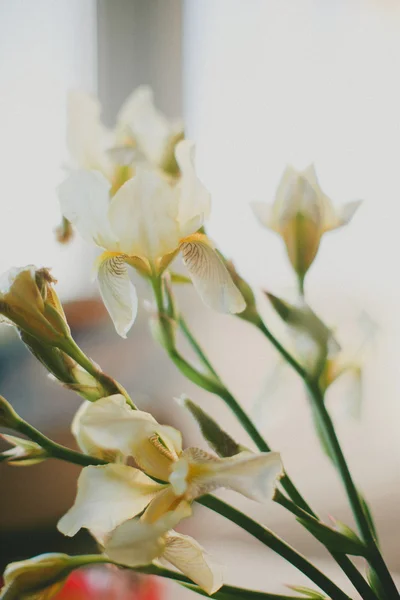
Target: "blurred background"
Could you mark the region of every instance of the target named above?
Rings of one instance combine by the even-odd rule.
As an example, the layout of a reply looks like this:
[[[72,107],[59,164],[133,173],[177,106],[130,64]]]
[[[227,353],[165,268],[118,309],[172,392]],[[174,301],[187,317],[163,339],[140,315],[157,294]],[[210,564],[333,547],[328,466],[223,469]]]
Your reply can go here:
[[[103,106],[103,121],[111,126],[124,99],[142,82],[153,87],[157,106],[170,117],[184,116],[186,136],[196,141],[198,173],[212,194],[213,210],[208,232],[252,284],[290,299],[296,284],[280,238],[258,226],[248,205],[253,200],[271,201],[286,163],[302,168],[314,161],[323,189],[337,203],[361,198],[365,201],[350,226],[324,236],[320,252],[308,275],[308,301],[335,331],[341,344],[352,351],[368,340],[368,353],[364,357],[362,403],[358,418],[348,415],[349,391],[343,381],[329,391],[329,404],[348,461],[375,514],[384,553],[391,568],[400,573],[398,545],[400,485],[399,395],[400,323],[399,317],[400,193],[400,9],[396,0],[109,0],[0,0],[0,147],[1,169],[0,271],[31,263],[52,268],[75,337],[82,349],[130,391],[135,402],[159,420],[181,428],[187,445],[204,445],[195,425],[172,399],[185,392],[204,407],[244,444],[251,444],[220,400],[194,387],[179,374],[151,338],[144,306],[126,341],[118,337],[90,279],[95,251],[76,237],[70,245],[60,247],[53,232],[61,219],[55,193],[68,157],[65,143],[66,96],[69,89],[82,89],[98,96]],[[259,333],[241,320],[208,312],[190,288],[177,290],[184,314],[227,385],[253,417],[273,448],[281,451],[288,472],[311,504],[326,519],[330,514],[352,525],[352,519],[336,474],[317,444],[304,389]],[[0,564],[46,551],[82,552],[94,547],[84,533],[69,541],[56,532],[56,522],[73,502],[79,468],[52,460],[23,470],[0,465]],[[73,446],[68,424],[82,400],[50,381],[42,367],[28,353],[10,327],[0,330],[0,391],[28,421],[59,442]],[[220,518],[197,506],[195,519],[182,529],[200,541],[226,568],[226,581],[284,593],[282,582],[308,585],[302,575]],[[265,523],[341,582],[341,576],[309,535],[279,506],[260,507],[226,492],[221,495]],[[146,592],[135,579],[133,597],[120,589],[115,598],[187,598],[190,593],[162,583]],[[271,311],[264,307],[270,328],[280,333],[280,326]],[[141,297],[150,299],[150,292],[141,284]]]

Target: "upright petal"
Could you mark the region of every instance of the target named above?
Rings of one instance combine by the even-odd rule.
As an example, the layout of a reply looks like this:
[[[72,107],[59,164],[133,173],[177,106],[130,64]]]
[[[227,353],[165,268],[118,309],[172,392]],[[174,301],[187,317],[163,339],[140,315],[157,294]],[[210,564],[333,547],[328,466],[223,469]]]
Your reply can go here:
[[[125,465],[115,464],[109,464],[105,466],[90,466],[83,469],[78,480],[78,491],[74,505],[61,519],[58,524],[58,528],[64,535],[73,536],[83,527],[87,528],[101,542],[105,536],[120,524],[142,512],[151,500],[164,486],[156,483],[139,470]]]
[[[181,249],[184,263],[188,269],[191,278],[196,289],[204,303],[209,307],[219,312],[226,313],[239,313],[245,310],[246,304],[242,295],[234,283],[226,267],[206,236],[198,234],[194,234],[181,242]]]
[[[189,536],[180,534],[172,530],[166,537],[166,542],[162,557],[178,569],[198,585],[210,595],[216,592],[223,584],[222,573],[220,567],[216,565],[198,542]]]
[[[178,216],[181,232],[181,236],[185,237],[196,232],[209,217],[211,206],[211,199],[209,193],[199,179],[196,174],[194,162],[194,143],[188,140],[183,140],[178,143],[175,149],[175,156],[181,172],[181,177],[176,189],[179,195],[179,209]]]
[[[78,168],[99,170],[108,177],[111,171],[111,162],[108,157],[106,151],[107,146],[110,141],[110,134],[101,123],[100,118],[101,108],[97,99],[85,93],[78,91],[71,91],[68,97],[67,116],[67,143],[69,151]]]
[[[117,242],[109,224],[108,217],[110,182],[99,172],[78,170],[69,174],[57,190],[63,215],[75,226],[84,239],[108,250],[118,250]]]
[[[112,199],[109,210],[109,218],[113,229],[119,240],[121,251],[131,256],[135,255],[153,260],[171,252],[178,247],[180,236],[177,220],[178,206],[177,196],[165,179],[156,172],[142,167],[138,167],[135,176],[121,187]]]
[[[220,459],[197,448],[189,448],[183,452],[180,459],[173,466],[170,480],[176,492],[185,492],[185,497],[189,500],[222,487],[234,490],[253,500],[264,502],[272,498],[278,480],[282,473],[283,468],[279,453],[272,452],[255,454],[248,452],[244,452],[232,457]]]
[[[126,338],[128,333],[136,318],[138,306],[138,300],[135,288],[132,283],[129,276],[128,269],[124,256],[118,254],[105,252],[99,257],[98,264],[98,271],[97,275],[100,292],[104,303],[114,324],[116,331],[121,337]]]
[[[183,519],[191,515],[191,507],[183,501],[175,510],[167,513],[160,519],[153,523],[146,522],[141,519],[135,519],[127,522],[117,527],[105,544],[105,552],[108,557],[115,561],[131,567],[148,564],[161,556],[164,550],[166,542],[165,537],[166,533],[174,527]]]
[[[160,163],[171,133],[170,127],[167,118],[155,107],[153,93],[152,89],[148,86],[142,85],[135,90],[122,106],[117,117],[118,127],[128,128],[131,132],[140,149],[145,155],[147,160],[156,165]]]
[[[180,455],[182,448],[182,442],[180,433],[171,427],[161,425],[148,413],[130,408],[122,395],[114,395],[86,405],[86,408],[79,412],[79,421],[75,419],[73,431],[77,438],[78,442],[90,447],[107,451],[117,451],[126,456],[132,456],[143,469],[151,475],[158,478],[167,480],[171,463]]]

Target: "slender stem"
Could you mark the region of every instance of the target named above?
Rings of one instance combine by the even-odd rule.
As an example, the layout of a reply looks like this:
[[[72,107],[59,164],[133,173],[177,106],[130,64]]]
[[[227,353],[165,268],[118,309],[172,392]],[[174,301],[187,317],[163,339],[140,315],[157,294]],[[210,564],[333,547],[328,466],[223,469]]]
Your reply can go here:
[[[337,552],[329,551],[331,555],[340,566],[361,596],[365,600],[380,600],[368,584],[356,567],[348,557]],[[309,514],[303,510],[277,490],[273,500],[296,516],[301,518],[305,518],[309,517]]]
[[[122,385],[106,374],[93,363],[84,353],[71,337],[58,347],[72,358],[84,369],[98,381],[103,387],[105,392],[110,395],[117,394],[123,394],[130,406],[135,409],[137,408],[134,404],[128,393]]]
[[[335,459],[335,463],[342,480],[359,530],[362,537],[371,550],[371,557],[370,562],[384,587],[392,599],[400,598],[399,593],[376,543],[375,538],[364,510],[358,493],[336,434],[334,426],[329,414],[326,408],[323,395],[316,383],[308,382],[307,386],[310,392],[310,396],[313,406],[318,413],[325,435],[329,442],[332,453]]]
[[[28,438],[37,443],[45,450],[47,451],[50,457],[58,459],[85,467],[91,465],[103,465],[108,463],[101,459],[97,458],[78,452],[63,446],[53,441],[24,420],[20,419],[18,426],[18,432],[25,434]]]
[[[195,352],[203,364],[213,377],[219,380],[219,376],[208,359],[203,350],[191,332],[185,320],[182,315],[179,318],[179,325],[184,335]]]
[[[301,377],[307,386],[313,406],[318,414],[326,436],[335,457],[335,463],[341,477],[360,532],[364,540],[369,546],[371,550],[371,562],[378,576],[391,598],[400,598],[399,594],[387,567],[381,555],[368,521],[365,514],[357,491],[342,451],[331,419],[325,405],[323,395],[317,383],[311,380],[305,370],[278,341],[258,316],[253,322],[268,339],[283,357]]]
[[[348,596],[333,582],[303,556],[282,540],[272,532],[243,513],[210,494],[196,500],[201,504],[213,510],[239,526],[293,565],[303,573],[334,600],[350,600]]]

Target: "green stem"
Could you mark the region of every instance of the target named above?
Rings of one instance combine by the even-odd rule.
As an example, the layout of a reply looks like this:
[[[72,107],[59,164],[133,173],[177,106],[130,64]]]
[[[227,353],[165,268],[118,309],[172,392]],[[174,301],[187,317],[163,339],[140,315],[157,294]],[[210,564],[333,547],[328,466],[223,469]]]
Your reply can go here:
[[[366,517],[358,494],[339,443],[333,424],[325,405],[323,395],[317,383],[310,380],[306,371],[297,361],[280,343],[258,316],[251,323],[257,326],[282,356],[286,360],[305,382],[314,408],[320,417],[320,421],[335,458],[335,463],[343,482],[359,530],[364,540],[370,548],[371,552],[370,562],[381,582],[393,599],[400,598],[399,594],[387,567],[381,555],[368,521]]]
[[[381,554],[377,545],[367,517],[365,513],[358,493],[336,434],[334,426],[329,414],[326,408],[323,395],[317,384],[310,381],[306,380],[307,386],[310,392],[310,397],[314,408],[319,416],[321,425],[328,441],[334,458],[336,466],[342,480],[360,533],[363,539],[370,549],[371,555],[370,562],[390,598],[400,598],[399,593]]]
[[[179,325],[185,337],[195,352],[198,357],[205,367],[214,378],[219,382],[219,377],[217,373],[208,359],[203,350],[194,337],[189,328],[183,316],[179,316]]]
[[[106,394],[110,395],[117,394],[122,394],[126,399],[128,403],[133,409],[137,408],[134,404],[128,393],[123,386],[100,370],[84,353],[72,338],[71,336],[61,344],[58,347],[73,359],[102,385]]]
[[[379,599],[353,563],[347,556],[336,552],[329,551],[331,555],[340,566],[361,596],[365,600],[379,600]],[[273,500],[296,516],[303,519],[309,516],[307,512],[303,510],[277,490]]]
[[[303,556],[269,530],[238,510],[219,499],[210,495],[197,499],[197,502],[213,510],[239,526],[283,558],[289,562],[304,574],[334,600],[350,600],[350,598],[333,582]]]
[[[28,438],[37,443],[45,450],[49,453],[49,457],[58,459],[85,467],[91,465],[103,465],[108,463],[101,459],[97,458],[78,452],[63,446],[51,440],[31,425],[22,419],[20,419],[18,423],[18,432],[25,434]]]

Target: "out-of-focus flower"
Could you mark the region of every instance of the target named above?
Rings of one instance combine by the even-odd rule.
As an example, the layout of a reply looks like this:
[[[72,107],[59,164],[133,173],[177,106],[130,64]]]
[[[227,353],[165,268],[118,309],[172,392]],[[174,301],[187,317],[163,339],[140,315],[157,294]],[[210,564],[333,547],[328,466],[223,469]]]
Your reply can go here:
[[[143,85],[137,88],[120,109],[118,120],[126,132],[130,133],[146,160],[154,166],[159,168],[166,174],[173,177],[179,176],[180,168],[175,158],[175,145],[184,138],[183,125],[181,120],[170,120],[154,106],[153,91],[147,86]]]
[[[66,578],[74,567],[71,563],[71,557],[64,554],[52,553],[37,556],[33,558],[9,564],[4,571],[4,586],[0,595],[1,599],[7,593],[7,599],[14,600],[50,600],[62,587]]]
[[[136,317],[138,303],[136,293],[129,277],[127,264],[150,277],[157,276],[164,271],[177,254],[181,253],[194,285],[206,305],[220,312],[232,313],[244,311],[245,302],[210,240],[205,235],[197,233],[210,213],[210,196],[196,175],[194,165],[193,144],[184,140],[176,146],[176,156],[181,172],[181,178],[175,184],[168,181],[156,171],[138,166],[135,176],[123,185],[110,201],[110,183],[97,171],[75,171],[58,188],[63,215],[74,224],[82,236],[105,250],[97,261],[97,274],[101,295],[118,333],[125,338]]]
[[[20,268],[13,268],[3,274],[0,278],[0,321],[14,325],[18,328],[50,345],[57,345],[71,335],[62,307],[53,287],[54,280],[47,269],[38,269],[32,265]]]
[[[274,202],[271,206],[263,202],[252,202],[251,205],[255,215],[261,224],[279,234],[283,238],[291,264],[300,278],[304,278],[317,253],[322,235],[327,232],[345,225],[350,222],[361,201],[352,201],[339,208],[335,208],[332,202],[319,185],[314,166],[310,165],[305,171],[297,171],[289,165],[284,172],[277,190]]]
[[[8,465],[21,466],[30,466],[46,460],[47,454],[44,449],[33,441],[9,435],[3,434],[0,436],[8,443],[13,446],[11,449],[5,451],[0,454],[0,461],[7,461]]]
[[[152,89],[147,86],[139,86],[126,100],[117,115],[114,129],[108,129],[101,123],[101,107],[99,101],[90,95],[79,91],[70,92],[68,99],[67,124],[67,144],[71,156],[73,168],[100,171],[111,182],[114,193],[128,179],[132,176],[134,165],[141,163],[147,163],[159,169],[168,176],[179,177],[179,168],[174,155],[175,146],[183,137],[183,125],[181,121],[170,121],[155,107]]]
[[[74,571],[70,574],[61,591],[56,594],[53,600],[161,600],[162,596],[162,591],[157,579],[149,576],[141,576],[131,571],[126,570],[122,571],[106,566],[97,566]]]
[[[327,358],[336,356],[340,349],[340,347],[333,335],[332,331],[327,326],[302,299],[297,305],[291,304],[270,293],[266,293],[267,296],[275,310],[288,327],[293,340],[296,354],[298,355],[302,364],[310,374],[314,375],[324,369]]]
[[[178,564],[178,557],[173,558],[173,550],[189,545],[192,553],[197,551],[191,542],[167,541],[166,533],[191,512],[190,504],[195,498],[221,487],[229,488],[251,499],[262,502],[270,500],[273,496],[277,482],[282,473],[282,466],[279,454],[242,452],[229,458],[220,458],[196,448],[182,449],[180,433],[173,428],[159,424],[147,413],[132,410],[120,394],[99,400],[95,403],[86,403],[74,423],[74,433],[80,448],[97,456],[114,455],[116,463],[98,467],[90,466],[83,469],[78,481],[78,491],[74,506],[62,518],[57,526],[64,535],[74,535],[84,526],[110,551],[108,536],[116,528],[144,511],[140,523],[135,525],[132,544],[137,548],[139,564],[146,564],[162,554],[166,558],[164,547],[170,551],[168,560],[183,570],[183,565]],[[131,456],[143,471],[124,463]],[[113,538],[116,547],[120,548],[121,543],[118,538]],[[155,477],[165,483],[156,482],[148,476]],[[121,536],[125,538],[125,530],[121,529]],[[132,552],[131,561],[136,555]]]

